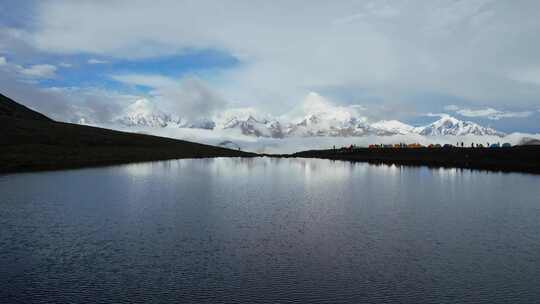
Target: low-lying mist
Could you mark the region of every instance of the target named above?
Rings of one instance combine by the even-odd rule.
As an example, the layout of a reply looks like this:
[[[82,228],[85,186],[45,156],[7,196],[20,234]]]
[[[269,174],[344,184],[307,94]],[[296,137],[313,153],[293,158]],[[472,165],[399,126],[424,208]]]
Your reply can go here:
[[[128,132],[135,132],[179,139],[213,145],[224,145],[231,148],[239,147],[245,151],[274,154],[285,154],[314,149],[327,149],[337,147],[354,145],[362,147],[366,147],[371,144],[419,143],[423,145],[436,144],[450,144],[454,145],[463,143],[467,147],[473,143],[477,144],[508,143],[515,145],[520,144],[523,138],[540,139],[540,134],[512,133],[503,137],[466,135],[467,136],[424,136],[416,134],[385,136],[377,136],[373,135],[357,137],[289,137],[280,139],[249,136],[241,134],[238,130],[210,130],[191,128],[175,128],[171,127],[161,128],[128,128],[109,125],[104,127],[116,129]]]

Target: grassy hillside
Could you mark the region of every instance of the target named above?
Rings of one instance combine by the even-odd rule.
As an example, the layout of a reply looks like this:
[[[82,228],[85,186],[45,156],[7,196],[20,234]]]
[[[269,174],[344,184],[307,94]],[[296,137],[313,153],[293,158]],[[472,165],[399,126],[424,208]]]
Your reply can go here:
[[[0,172],[59,169],[133,162],[185,158],[224,157],[255,156],[254,154],[207,145],[161,137],[123,132],[99,128],[66,123],[56,122],[37,112],[31,110],[0,94]]]

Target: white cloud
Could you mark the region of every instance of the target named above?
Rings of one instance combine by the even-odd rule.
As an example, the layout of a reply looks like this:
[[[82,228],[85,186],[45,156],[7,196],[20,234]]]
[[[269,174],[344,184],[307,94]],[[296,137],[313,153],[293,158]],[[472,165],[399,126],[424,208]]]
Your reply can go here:
[[[364,111],[368,109],[363,105],[355,104],[351,104],[353,105],[349,105],[349,107],[355,109],[359,111]]]
[[[108,61],[96,59],[94,58],[87,60],[88,65],[89,64],[104,64],[108,63]]]
[[[0,68],[24,80],[45,79],[54,78],[56,75],[57,67],[53,65],[47,64],[40,64],[25,66],[10,62],[4,57],[0,57]]]
[[[457,111],[458,114],[468,117],[484,117],[493,120],[498,120],[504,118],[525,118],[530,116],[534,113],[532,111],[510,112],[505,112],[496,110],[492,108],[487,108],[485,109],[476,110],[466,109],[462,109]]]
[[[518,111],[514,112],[510,111],[501,111],[490,107],[478,109],[462,108],[454,105],[450,105],[445,107],[446,110],[454,111],[456,113],[466,117],[475,117],[486,118],[492,120],[499,120],[505,118],[525,118],[529,117],[533,115],[533,111]]]
[[[224,73],[218,87],[227,99],[259,104],[279,110],[285,103],[294,103],[308,92],[322,87],[339,86],[364,89],[379,95],[381,102],[398,100],[410,92],[427,90],[471,100],[481,104],[502,105],[510,102],[524,106],[536,102],[540,94],[540,88],[525,90],[506,76],[508,71],[540,62],[540,43],[534,34],[540,30],[540,21],[536,16],[540,3],[535,2],[519,3],[486,0],[456,1],[339,1],[330,5],[316,1],[298,1],[267,5],[254,1],[237,1],[224,3],[203,0],[192,2],[160,1],[158,5],[143,0],[89,1],[55,0],[40,3],[34,32],[28,33],[28,41],[40,50],[58,53],[82,53],[125,58],[161,56],[196,49],[219,49],[234,55],[242,61],[242,65],[229,73]],[[502,44],[500,36],[506,37]],[[218,10],[220,14],[209,13]],[[100,16],[98,23],[94,16]]]
[[[431,111],[441,106],[440,100],[413,100],[418,96],[449,96],[477,112],[479,107],[521,109],[537,108],[540,92],[538,68],[540,64],[540,42],[535,35],[540,29],[540,19],[536,18],[540,3],[532,1],[524,3],[484,0],[457,1],[449,0],[427,1],[420,0],[402,1],[338,1],[329,5],[322,1],[303,0],[265,4],[261,2],[242,0],[225,3],[208,0],[186,2],[169,0],[152,3],[143,0],[81,1],[54,0],[38,2],[31,28],[0,30],[0,50],[11,60],[20,48],[10,49],[17,42],[27,47],[26,52],[54,54],[79,55],[89,56],[88,64],[116,58],[129,59],[183,54],[187,50],[214,49],[234,56],[241,62],[237,66],[212,74],[212,80],[204,83],[205,90],[213,93],[221,105],[226,100],[240,107],[250,107],[279,116],[297,105],[307,93],[314,91],[338,100],[340,104],[356,104],[365,102],[340,93],[356,90],[373,97],[374,102],[368,105],[372,116],[379,109],[388,109],[379,119],[402,119],[411,113]],[[172,108],[176,99],[193,99],[187,96],[179,80],[156,75],[117,75],[125,70],[114,72],[115,79],[125,84],[151,86],[150,97],[160,98]],[[179,110],[196,115],[194,106],[205,102],[186,102],[192,106]],[[492,118],[528,115],[504,112],[492,114]],[[327,94],[327,88],[337,88],[335,95]],[[448,107],[447,112],[459,110]]]
[[[149,92],[150,98],[164,110],[170,113],[174,113],[183,118],[190,120],[197,120],[214,116],[218,110],[224,109],[226,102],[218,93],[212,90],[201,80],[197,78],[189,78],[175,79],[158,75],[136,74],[130,74],[126,75],[112,75],[111,78],[120,82],[131,85],[140,85],[150,87],[151,91]]]
[[[128,105],[140,97],[109,90],[105,90],[97,88],[81,88],[77,87],[63,88],[45,88],[37,87],[31,83],[19,81],[19,75],[15,73],[0,73],[0,85],[2,92],[11,98],[56,120],[70,122],[79,122],[83,117],[87,122],[95,124],[108,122]]]
[[[72,87],[70,88],[55,88],[43,89],[45,92],[59,96],[65,100],[62,108],[59,105],[59,110],[68,112],[67,120],[71,122],[79,122],[84,119],[87,123],[94,124],[105,123],[109,122],[126,108],[129,104],[141,97],[138,96],[109,90],[95,88],[86,88]],[[55,113],[54,116],[62,119],[62,116]]]
[[[168,77],[163,76],[159,75],[135,74],[125,74],[123,75],[112,75],[111,78],[122,83],[132,85],[138,85],[150,87],[155,88],[161,87],[165,87],[179,85],[181,81],[177,81]]]
[[[457,109],[456,112],[457,113],[463,116],[470,117],[489,117],[500,114],[501,112],[496,110],[492,108],[486,108],[484,109],[473,110],[471,109]]]
[[[449,114],[445,113],[427,113],[422,116],[431,117],[438,117],[442,118],[450,116]]]
[[[283,117],[288,120],[299,120],[303,119],[308,115],[318,115],[328,120],[335,120],[344,121],[353,118],[359,118],[365,120],[365,117],[360,116],[359,111],[362,111],[364,108],[358,105],[346,106],[340,106],[328,99],[315,92],[310,92],[303,100],[299,106],[288,111],[286,113]]]
[[[459,110],[459,107],[455,105],[448,105],[444,107],[444,110],[449,111],[455,111]]]
[[[69,63],[62,62],[58,64],[60,67],[65,68],[69,68],[73,67],[73,65]]]
[[[540,85],[540,67],[528,67],[528,68],[517,70],[511,73],[510,73],[509,77],[514,80],[525,83],[530,84],[536,85]]]
[[[48,64],[36,64],[38,65],[34,65],[27,67],[22,67],[19,69],[19,73],[25,76],[32,78],[40,78],[44,79],[49,78],[53,78],[57,75],[55,73],[57,69],[56,66]]]
[[[534,113],[531,111],[523,111],[521,112],[504,112],[498,115],[497,117],[504,118],[524,118],[529,117]]]
[[[177,113],[183,117],[194,120],[209,118],[215,115],[218,111],[223,110],[227,103],[219,94],[206,85],[202,80],[195,78],[184,78],[178,85],[158,87],[152,92],[156,101],[161,104],[167,106],[173,113]]]

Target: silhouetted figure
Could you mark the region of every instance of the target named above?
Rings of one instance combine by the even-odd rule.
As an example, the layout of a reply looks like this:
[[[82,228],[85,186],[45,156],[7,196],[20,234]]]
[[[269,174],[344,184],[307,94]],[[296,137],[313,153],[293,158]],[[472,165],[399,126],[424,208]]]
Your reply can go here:
[[[464,146],[464,142],[461,142],[461,146],[463,149]]]

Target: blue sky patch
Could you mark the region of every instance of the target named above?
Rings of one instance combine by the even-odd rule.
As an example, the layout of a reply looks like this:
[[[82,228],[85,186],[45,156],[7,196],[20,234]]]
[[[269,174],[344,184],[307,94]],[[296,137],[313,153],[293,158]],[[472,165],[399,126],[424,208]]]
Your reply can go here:
[[[173,78],[180,78],[189,75],[196,76],[204,79],[209,72],[237,67],[241,64],[238,59],[224,52],[216,50],[190,50],[181,55],[159,57],[131,60],[125,60],[114,58],[96,56],[82,55],[67,56],[54,58],[53,64],[58,67],[57,78],[42,80],[40,84],[47,87],[89,87],[98,86],[110,89],[117,89],[124,86],[118,82],[111,79],[111,75],[134,74],[157,75]],[[71,66],[66,68],[65,63]]]

